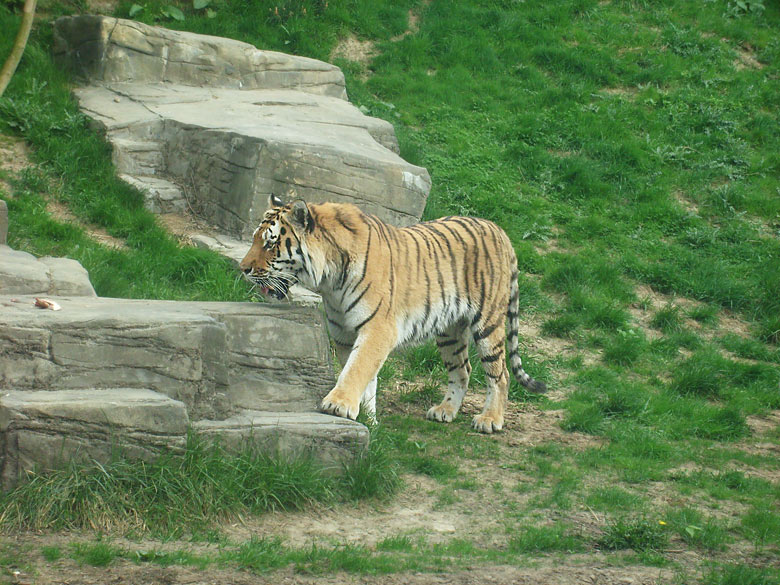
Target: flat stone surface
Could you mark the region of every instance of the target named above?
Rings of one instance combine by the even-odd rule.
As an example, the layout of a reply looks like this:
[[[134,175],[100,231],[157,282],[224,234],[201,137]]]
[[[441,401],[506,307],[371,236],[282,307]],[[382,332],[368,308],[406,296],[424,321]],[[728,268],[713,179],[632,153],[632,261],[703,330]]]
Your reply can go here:
[[[193,429],[204,437],[219,437],[220,444],[230,450],[236,451],[248,444],[254,445],[267,452],[287,457],[310,455],[325,466],[338,467],[345,459],[353,457],[368,445],[369,437],[368,429],[363,425],[350,420],[315,412],[282,413],[278,412],[246,411],[228,419],[220,421],[200,420],[193,425]]]
[[[34,308],[32,296],[0,296],[0,390],[51,390],[122,387],[152,389],[184,403],[193,421],[203,418],[222,419],[245,409],[289,411],[313,410],[334,383],[330,349],[321,313],[316,308],[284,303],[207,303],[75,297],[50,297],[62,306],[60,312]]]
[[[185,444],[189,421],[185,405],[162,394],[144,389],[127,388],[119,389],[40,391],[0,391],[0,481],[5,489],[15,485],[26,472],[53,469],[72,460],[92,459],[106,463],[119,448],[126,456],[148,459],[167,449],[182,449]]]

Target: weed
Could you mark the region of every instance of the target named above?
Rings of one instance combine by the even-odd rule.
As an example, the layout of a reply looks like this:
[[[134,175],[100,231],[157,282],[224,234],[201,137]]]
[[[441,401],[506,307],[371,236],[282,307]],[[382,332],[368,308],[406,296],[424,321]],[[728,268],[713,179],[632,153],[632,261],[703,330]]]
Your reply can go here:
[[[729,537],[727,530],[717,522],[712,519],[707,519],[697,510],[688,507],[669,511],[666,516],[669,527],[676,532],[681,539],[688,544],[704,550],[716,551],[725,550]]]

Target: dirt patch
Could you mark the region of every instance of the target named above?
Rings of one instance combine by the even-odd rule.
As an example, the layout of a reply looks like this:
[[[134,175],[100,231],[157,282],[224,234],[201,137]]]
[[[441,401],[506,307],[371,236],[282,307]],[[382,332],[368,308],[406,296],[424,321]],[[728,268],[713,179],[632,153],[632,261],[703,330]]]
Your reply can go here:
[[[337,59],[343,59],[364,65],[368,65],[373,58],[378,54],[378,52],[373,41],[368,40],[362,41],[353,35],[350,36],[340,41],[333,50],[330,57],[331,61]]]
[[[163,227],[171,234],[183,245],[193,245],[192,240],[192,235],[205,235],[213,237],[217,235],[217,231],[203,220],[189,213],[167,213],[157,215],[158,220]]]
[[[6,179],[12,177],[16,176],[25,169],[33,165],[30,159],[29,152],[29,148],[24,141],[18,138],[0,134],[0,168],[2,171],[0,174],[0,189],[6,193],[11,194],[11,186]]]
[[[737,58],[733,64],[736,70],[753,69],[763,69],[764,65],[754,56],[754,49],[750,44],[746,43],[737,49]]]

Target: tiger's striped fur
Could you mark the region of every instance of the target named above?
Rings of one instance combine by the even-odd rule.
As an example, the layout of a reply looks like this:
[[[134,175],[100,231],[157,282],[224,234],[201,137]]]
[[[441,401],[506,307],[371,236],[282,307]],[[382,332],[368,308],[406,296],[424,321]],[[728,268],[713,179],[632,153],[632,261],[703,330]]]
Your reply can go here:
[[[544,392],[547,387],[524,372],[518,350],[518,275],[516,257],[511,242],[503,230],[488,220],[465,217],[448,217],[403,228],[391,226],[349,204],[308,204],[299,200],[286,205],[272,195],[263,220],[255,232],[252,246],[241,263],[241,269],[263,292],[283,299],[292,283],[298,282],[322,295],[330,332],[343,368],[335,386],[320,404],[324,412],[355,419],[362,403],[372,416],[375,412],[376,375],[393,348],[435,338],[449,375],[448,388],[443,401],[426,413],[429,419],[445,422],[455,419],[467,389],[471,370],[467,351],[470,339],[474,340],[487,377],[487,395],[483,411],[473,419],[473,428],[486,433],[502,430],[509,383],[505,353],[506,321],[509,325],[509,364],[516,379],[532,392]]]

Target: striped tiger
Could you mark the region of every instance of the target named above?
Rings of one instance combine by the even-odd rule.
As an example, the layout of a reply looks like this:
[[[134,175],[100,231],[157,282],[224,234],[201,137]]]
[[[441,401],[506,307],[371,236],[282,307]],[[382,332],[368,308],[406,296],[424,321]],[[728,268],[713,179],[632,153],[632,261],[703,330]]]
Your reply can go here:
[[[509,325],[509,360],[514,377],[531,392],[545,392],[545,384],[530,377],[523,369],[518,350],[518,268],[514,250],[506,233],[491,221],[468,217],[448,217],[401,228],[391,226],[353,205],[337,203],[308,204],[300,199],[286,204],[273,195],[269,199],[269,207],[254,234],[252,245],[239,266],[246,276],[265,295],[281,299],[286,297],[290,286],[296,282],[322,295],[329,328],[342,369],[334,388],[322,400],[321,411],[355,420],[362,404],[370,416],[375,417],[377,374],[393,348],[420,343],[434,336],[448,373],[448,387],[442,402],[428,410],[427,419],[449,423],[456,417],[468,387],[471,370],[468,351],[469,341],[473,339],[486,374],[487,394],[483,410],[473,418],[473,428],[487,434],[503,429],[509,382],[505,356],[506,320]]]

